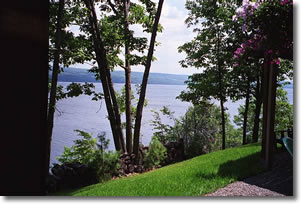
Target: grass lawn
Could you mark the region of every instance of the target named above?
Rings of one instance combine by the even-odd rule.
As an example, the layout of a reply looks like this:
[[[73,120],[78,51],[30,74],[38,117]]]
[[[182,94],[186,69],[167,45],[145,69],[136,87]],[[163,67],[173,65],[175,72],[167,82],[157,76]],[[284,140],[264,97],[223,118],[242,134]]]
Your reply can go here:
[[[234,148],[232,148],[200,156],[178,163],[171,165],[149,172],[125,178],[118,179],[85,187],[68,192],[62,192],[56,195],[89,196],[200,196],[210,192],[212,192],[233,182],[259,173],[263,171],[259,166],[259,160],[261,147],[260,144],[252,144]]]

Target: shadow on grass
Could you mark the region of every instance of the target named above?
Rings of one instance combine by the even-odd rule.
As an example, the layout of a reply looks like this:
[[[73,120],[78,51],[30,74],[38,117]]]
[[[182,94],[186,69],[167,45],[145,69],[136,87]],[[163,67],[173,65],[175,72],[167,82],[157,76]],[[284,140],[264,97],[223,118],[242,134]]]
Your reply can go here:
[[[293,188],[294,190],[293,181],[293,162],[288,152],[284,151],[277,151],[274,157],[273,167],[272,170],[264,172],[263,174],[245,179],[244,182],[248,183],[249,184],[258,186],[262,188],[268,189],[288,196],[293,196]]]
[[[241,180],[247,177],[256,175],[264,170],[259,165],[260,156],[260,152],[253,154],[237,160],[231,160],[224,163],[219,166],[217,172],[206,173],[200,172],[196,174],[196,177],[208,180],[211,180],[227,178],[233,180]]]
[[[283,194],[289,196],[293,195],[293,166],[292,161],[287,153],[280,150],[278,150],[275,156],[273,169],[270,171],[265,171],[260,163],[260,152],[259,152],[237,160],[231,160],[224,163],[219,166],[217,171],[209,173],[200,172],[195,175],[198,178],[207,179],[209,183],[213,182],[219,183],[218,182],[223,180],[226,184],[236,181],[243,181],[249,184],[253,185]]]

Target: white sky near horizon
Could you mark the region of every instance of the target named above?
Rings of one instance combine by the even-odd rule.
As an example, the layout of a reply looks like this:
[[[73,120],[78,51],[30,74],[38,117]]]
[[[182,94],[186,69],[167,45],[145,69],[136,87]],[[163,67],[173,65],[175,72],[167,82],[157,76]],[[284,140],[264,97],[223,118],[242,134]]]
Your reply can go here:
[[[178,53],[178,47],[183,44],[192,40],[194,35],[191,28],[188,29],[184,22],[187,17],[188,12],[185,8],[185,4],[186,0],[165,0],[164,2],[162,11],[160,19],[160,23],[164,29],[162,33],[158,33],[157,36],[156,41],[161,44],[155,48],[154,56],[157,58],[157,61],[152,62],[151,68],[151,72],[161,73],[178,74],[184,74],[189,75],[201,72],[195,68],[182,68],[179,63],[179,61],[185,59],[185,53]],[[137,26],[131,26],[130,28],[135,31],[135,36],[146,37],[150,40],[150,34],[146,34],[142,32],[141,28]],[[89,69],[91,66],[87,64],[75,64],[70,67],[84,68]],[[144,67],[142,66],[132,66],[132,71],[144,72]],[[77,26],[70,29],[77,34],[79,32]],[[116,70],[124,70],[121,68],[116,68]],[[137,2],[137,0],[132,0],[132,2]],[[153,1],[157,3],[159,1]]]

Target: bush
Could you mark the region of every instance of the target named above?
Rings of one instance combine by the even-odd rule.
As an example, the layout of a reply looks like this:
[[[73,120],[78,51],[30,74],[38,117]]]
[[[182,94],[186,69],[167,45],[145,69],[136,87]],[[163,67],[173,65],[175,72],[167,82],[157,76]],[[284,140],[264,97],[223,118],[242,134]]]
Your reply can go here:
[[[57,160],[62,163],[68,162],[71,163],[76,161],[83,164],[88,164],[92,162],[93,161],[96,154],[95,154],[97,150],[97,139],[92,137],[90,134],[80,130],[75,130],[82,139],[79,139],[74,141],[75,145],[72,145],[71,148],[65,146],[63,154],[59,157],[58,156]]]
[[[156,166],[160,167],[160,165],[164,162],[167,157],[167,151],[163,144],[162,144],[156,136],[153,136],[149,146],[149,148],[145,153],[144,157],[143,164],[145,168],[150,169]]]
[[[87,164],[90,169],[92,169],[94,176],[97,181],[102,181],[110,179],[113,176],[117,176],[119,171],[120,166],[119,161],[119,152],[106,151],[108,147],[109,141],[105,137],[105,133],[99,134],[97,137],[97,139],[92,137],[90,134],[80,130],[75,130],[82,139],[75,140],[75,145],[72,145],[71,148],[67,147],[64,147],[64,152],[57,160],[62,163],[71,163],[78,162],[81,164]]]
[[[170,111],[170,110],[167,106],[163,106],[163,107],[160,111],[163,117],[163,120],[166,119],[170,121],[172,121],[173,125],[165,124],[162,121],[162,119],[159,112],[152,110],[154,119],[154,120],[149,121],[151,122],[150,125],[154,127],[153,130],[154,130],[153,137],[157,137],[162,144],[165,144],[172,141],[176,142],[179,138],[177,132],[176,130],[175,132],[175,125],[177,121],[174,116],[174,112]]]
[[[219,108],[215,105],[205,101],[204,102],[193,106],[188,109],[184,116],[179,119],[175,119],[172,112],[166,107],[161,110],[162,114],[167,117],[174,122],[174,126],[163,124],[163,123],[158,112],[155,112],[154,116],[155,120],[151,122],[156,131],[153,136],[157,136],[162,143],[167,144],[170,142],[178,142],[182,137],[184,144],[185,156],[188,158],[194,157],[203,154],[219,149],[220,127],[220,112]]]
[[[98,150],[95,155],[95,159],[89,164],[87,165],[89,166],[93,169],[95,173],[95,177],[98,178],[99,181],[105,181],[110,179],[114,176],[118,176],[119,174],[120,165],[119,160],[119,153],[115,152],[110,152],[112,151],[106,152],[102,152],[99,150]]]

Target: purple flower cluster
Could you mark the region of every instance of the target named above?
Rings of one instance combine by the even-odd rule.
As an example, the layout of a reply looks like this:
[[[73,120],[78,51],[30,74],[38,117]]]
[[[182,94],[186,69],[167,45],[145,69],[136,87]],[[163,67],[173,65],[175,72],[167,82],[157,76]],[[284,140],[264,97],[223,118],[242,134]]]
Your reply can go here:
[[[236,59],[238,58],[245,53],[247,48],[252,48],[250,49],[255,50],[259,47],[259,43],[264,39],[262,35],[256,34],[255,34],[252,39],[250,39],[246,42],[242,43],[240,47],[236,49],[236,51],[234,53],[234,58]]]
[[[238,21],[236,20],[241,19],[243,20],[242,31],[246,33],[249,37],[250,38],[246,42],[242,43],[240,47],[238,47],[234,53],[234,58],[237,59],[246,54],[246,50],[249,49],[256,52],[261,44],[266,40],[268,40],[266,38],[258,29],[254,28],[253,29],[252,31],[248,32],[248,29],[250,25],[248,25],[248,16],[249,16],[253,15],[254,11],[265,1],[261,0],[254,1],[250,0],[243,0],[242,5],[242,6],[236,9],[236,14],[232,18],[233,21]],[[278,0],[278,3],[283,6],[287,5],[291,5],[293,4],[293,0]],[[273,56],[273,50],[266,48],[266,49],[264,53],[265,56]],[[271,64],[275,64],[279,65],[280,64],[280,60],[281,59],[277,58],[271,61]],[[233,66],[237,68],[238,64],[236,61]],[[251,58],[249,55],[248,60],[252,60],[252,56]],[[288,44],[287,47],[291,46],[291,44]]]
[[[280,3],[281,5],[290,4],[292,5],[293,4],[293,0],[281,0]]]
[[[274,63],[278,65],[280,64],[280,58],[278,58],[273,60],[269,63],[271,64],[275,64]]]
[[[252,15],[255,9],[256,10],[260,4],[260,0],[259,2],[256,2],[248,0],[243,0],[242,5],[242,6],[236,9],[236,15],[233,16],[232,19],[233,20],[235,21],[239,19],[237,18],[243,18],[243,20],[246,20],[248,16]]]

